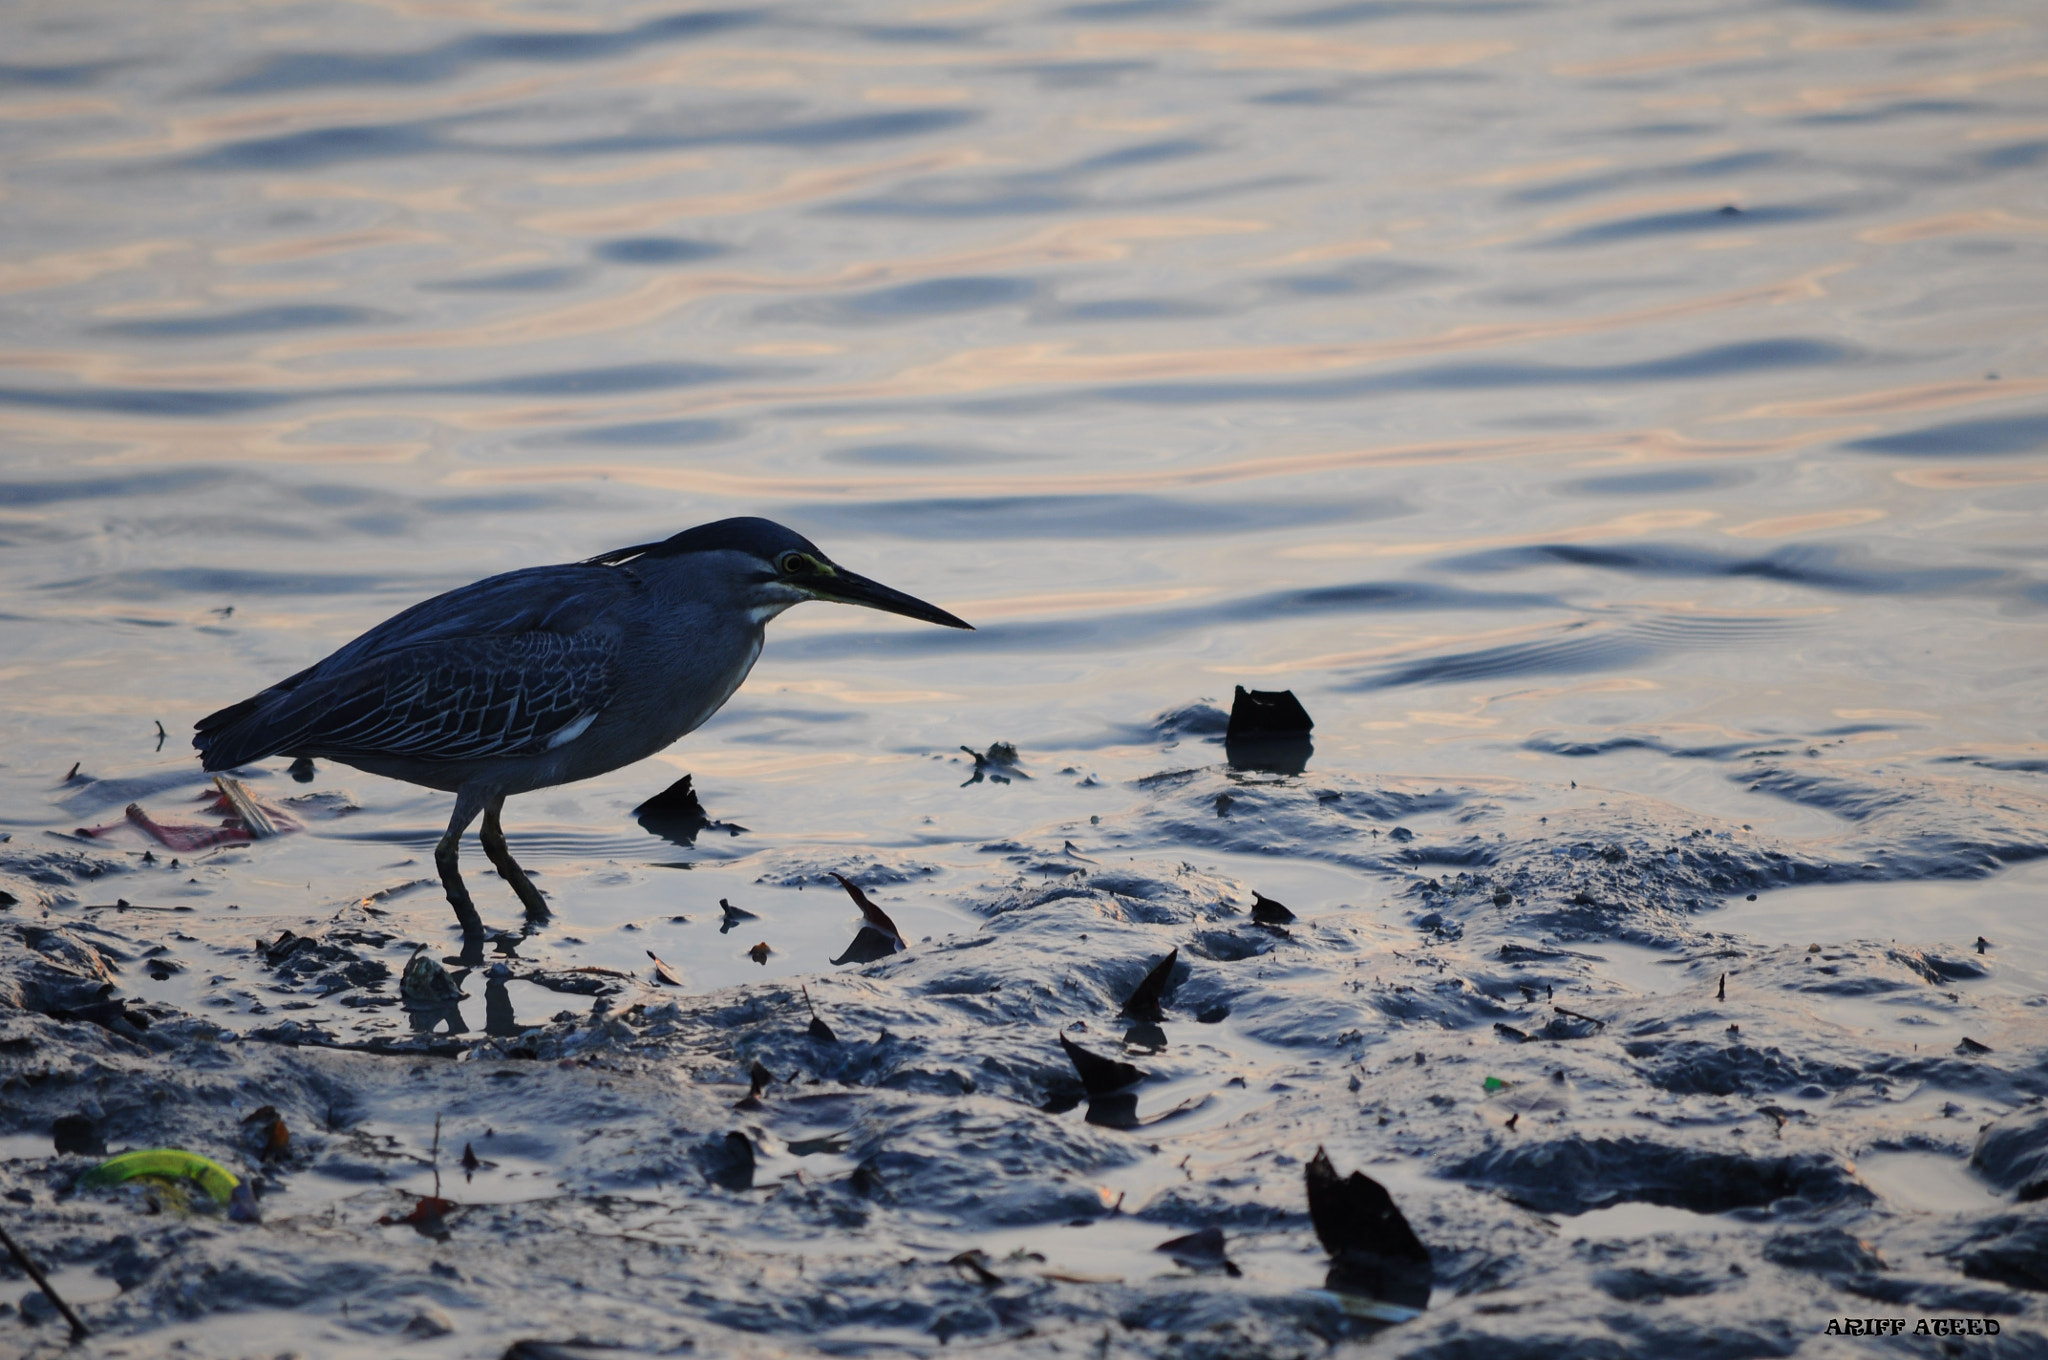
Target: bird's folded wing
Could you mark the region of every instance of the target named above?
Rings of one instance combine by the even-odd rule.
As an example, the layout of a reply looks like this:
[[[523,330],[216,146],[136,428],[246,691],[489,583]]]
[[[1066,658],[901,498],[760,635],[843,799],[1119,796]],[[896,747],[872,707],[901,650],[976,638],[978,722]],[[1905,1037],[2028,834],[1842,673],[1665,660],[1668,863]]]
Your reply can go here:
[[[278,738],[270,749],[347,759],[351,755],[463,760],[536,754],[578,733],[610,703],[620,683],[620,638],[614,629],[593,629],[574,633],[528,632],[505,636],[444,639],[413,647],[391,649],[362,664],[329,669],[325,664],[262,715]]]

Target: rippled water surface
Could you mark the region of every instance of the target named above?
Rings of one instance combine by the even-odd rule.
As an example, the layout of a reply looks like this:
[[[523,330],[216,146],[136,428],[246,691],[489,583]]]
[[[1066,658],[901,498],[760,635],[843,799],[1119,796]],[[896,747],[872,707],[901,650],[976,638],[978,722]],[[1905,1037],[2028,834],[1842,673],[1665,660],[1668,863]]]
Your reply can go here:
[[[0,818],[12,851],[141,855],[140,833],[62,840],[139,802],[165,821],[197,818],[189,726],[429,594],[514,567],[576,559],[731,514],[781,519],[847,565],[968,617],[973,634],[815,604],[781,618],[747,686],[703,729],[653,761],[509,805],[512,847],[554,898],[553,962],[644,971],[652,948],[694,989],[826,975],[857,921],[818,868],[861,865],[914,942],[975,930],[971,886],[1048,848],[1091,866],[1150,853],[1324,909],[1380,901],[1469,852],[1428,852],[1500,806],[1597,823],[1609,800],[1664,799],[1671,815],[1838,849],[1833,875],[1893,880],[1881,902],[1846,893],[1738,905],[1723,928],[1777,944],[1787,930],[2012,941],[2017,997],[2041,993],[2038,876],[1959,886],[2047,849],[2048,655],[2048,26],[2028,3],[1183,3],[657,6],[306,0],[191,6],[90,1],[9,10],[0,90]],[[312,921],[385,888],[404,911],[390,966],[450,925],[427,876],[447,797],[324,763],[303,790],[275,762],[251,784],[307,833],[65,898],[198,907],[189,928],[245,946],[229,910]],[[1158,717],[1241,686],[1294,690],[1317,720],[1311,773],[1403,790],[1378,821],[1221,830],[1147,813],[1148,775],[1220,764],[1212,728]],[[630,810],[687,771],[719,825],[688,841],[650,835]],[[239,1016],[269,1009],[198,969],[134,994]],[[1015,777],[975,781],[961,746],[1020,748]],[[491,875],[473,876],[487,921],[511,923],[517,906]],[[522,1023],[565,999],[513,984]],[[1359,847],[1401,820],[1415,850]],[[1649,994],[1658,964],[1611,965]],[[720,934],[721,896],[757,917]]]
[[[735,512],[785,519],[855,567],[956,608],[982,630],[961,636],[815,606],[782,620],[749,687],[675,756],[726,815],[761,832],[903,838],[902,798],[971,837],[998,799],[958,797],[915,757],[999,738],[1085,764],[1150,714],[1233,686],[1294,687],[1318,717],[1319,764],[1610,780],[1776,817],[1802,810],[1719,787],[1731,756],[1752,742],[1809,742],[1852,770],[1959,762],[2039,777],[2048,421],[2039,339],[2048,286],[2044,34],[2029,7],[1487,5],[652,8],[293,4],[287,7],[74,6],[13,14],[4,90],[4,546],[9,819],[42,823],[53,773],[149,765],[158,718],[180,746],[192,718],[303,664],[415,598],[504,568],[570,559]],[[606,831],[663,770],[528,802],[514,822]],[[411,794],[362,779],[358,794],[387,809]]]

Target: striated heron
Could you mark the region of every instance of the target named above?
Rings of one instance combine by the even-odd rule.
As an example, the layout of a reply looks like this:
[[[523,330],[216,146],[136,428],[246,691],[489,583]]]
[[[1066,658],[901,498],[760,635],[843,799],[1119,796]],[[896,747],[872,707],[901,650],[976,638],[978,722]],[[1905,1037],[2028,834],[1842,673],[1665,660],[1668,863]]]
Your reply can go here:
[[[613,550],[579,563],[534,567],[495,576],[423,601],[386,621],[310,667],[197,722],[194,742],[208,771],[231,769],[268,756],[317,757],[455,794],[454,812],[434,854],[440,877],[472,952],[479,953],[484,927],[458,870],[459,838],[481,812],[483,849],[535,921],[548,917],[546,903],[509,852],[499,818],[507,796],[596,776],[649,756],[701,725],[739,688],[762,650],[766,622],[798,602],[818,600],[860,605],[958,629],[972,626],[943,610],[838,566],[804,537],[770,520],[745,516],[698,526],[660,542]]]

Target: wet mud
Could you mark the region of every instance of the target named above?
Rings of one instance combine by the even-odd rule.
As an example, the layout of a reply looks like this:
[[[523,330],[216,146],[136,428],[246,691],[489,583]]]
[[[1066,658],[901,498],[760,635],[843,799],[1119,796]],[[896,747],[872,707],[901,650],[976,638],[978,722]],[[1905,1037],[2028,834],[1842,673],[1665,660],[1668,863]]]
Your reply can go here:
[[[1021,1355],[1282,1356],[1355,1346],[1409,1356],[1836,1354],[1827,1319],[1885,1312],[1998,1319],[1982,1354],[2037,1354],[2048,1341],[2048,989],[1991,941],[1952,938],[1767,941],[1719,925],[1753,894],[1790,902],[1803,884],[1888,884],[1935,860],[1959,877],[2048,851],[2048,809],[2004,789],[1994,811],[1871,784],[1868,814],[1831,839],[1784,840],[1641,798],[1502,781],[1469,786],[1237,768],[1219,761],[1119,780],[1112,811],[919,855],[847,854],[843,895],[829,856],[766,849],[739,863],[757,883],[831,888],[848,927],[889,947],[780,978],[693,990],[669,969],[575,963],[576,925],[502,936],[487,967],[460,969],[432,886],[342,901],[316,918],[106,905],[155,869],[135,847],[0,848],[10,907],[0,936],[3,1189],[18,1233],[73,1291],[95,1335],[80,1354],[237,1354],[287,1324],[306,1354],[497,1355],[523,1342],[613,1347],[560,1354],[920,1354],[971,1343]],[[260,1223],[78,1184],[105,1151],[155,1145],[199,1151],[253,1183]],[[1388,1201],[1423,1249],[1376,1255],[1311,1218],[1312,1159],[1325,1147],[1324,1192]],[[938,880],[960,929],[908,939],[871,895]],[[20,1353],[56,1353],[65,1331],[23,1287],[0,1331]],[[1349,896],[1267,895],[1301,859],[1342,872]],[[1342,1281],[1422,1310],[1395,1322],[1347,1308]],[[783,920],[723,902],[741,932],[785,938]],[[189,1006],[142,998],[149,988],[204,977]],[[1910,1335],[1899,1354],[1949,1353]]]

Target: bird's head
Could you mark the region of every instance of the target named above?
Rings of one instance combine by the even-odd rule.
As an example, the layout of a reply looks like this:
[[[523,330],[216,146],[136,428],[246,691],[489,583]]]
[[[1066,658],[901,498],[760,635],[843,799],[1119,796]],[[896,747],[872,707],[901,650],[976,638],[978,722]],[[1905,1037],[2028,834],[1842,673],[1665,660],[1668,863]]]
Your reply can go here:
[[[859,605],[949,627],[971,630],[972,626],[947,611],[837,565],[803,535],[765,518],[739,517],[698,526],[663,541],[621,549],[588,560],[593,564],[613,565],[718,554],[721,581],[737,597],[731,602],[761,624],[796,603],[813,600]]]

